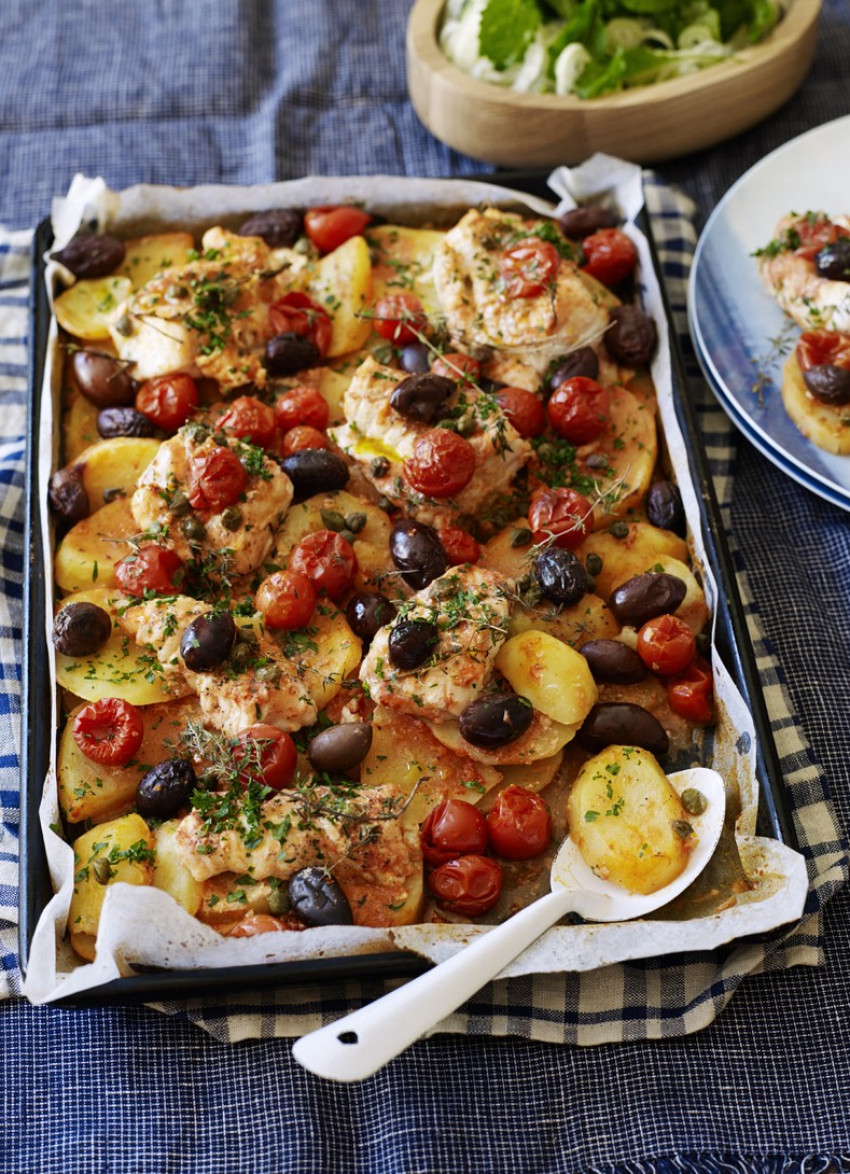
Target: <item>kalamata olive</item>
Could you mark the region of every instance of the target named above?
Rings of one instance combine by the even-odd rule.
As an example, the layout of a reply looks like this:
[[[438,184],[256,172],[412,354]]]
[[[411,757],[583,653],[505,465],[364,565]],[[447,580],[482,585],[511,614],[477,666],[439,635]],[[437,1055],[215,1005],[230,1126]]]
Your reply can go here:
[[[608,351],[618,362],[631,366],[643,365],[649,362],[657,346],[657,329],[654,322],[639,306],[632,304],[624,304],[610,309],[611,324],[605,335],[605,340]]]
[[[655,716],[647,710],[637,704],[624,702],[605,702],[594,705],[578,732],[577,739],[582,747],[592,753],[597,753],[610,745],[635,745],[657,755],[665,755],[669,747],[668,735]]]
[[[428,345],[422,342],[413,342],[403,347],[400,356],[401,367],[410,374],[424,374],[429,371],[431,354]]]
[[[345,774],[360,765],[371,747],[373,733],[371,724],[367,722],[351,722],[334,725],[322,731],[310,740],[307,751],[308,760],[315,770],[322,773],[337,774]]]
[[[255,213],[236,230],[238,235],[260,237],[271,248],[291,247],[302,233],[302,215],[293,209],[272,209]]]
[[[543,596],[554,603],[569,607],[580,601],[589,589],[589,578],[584,566],[575,554],[570,551],[554,546],[542,552],[534,561],[534,574]]]
[[[671,531],[684,539],[686,533],[686,519],[681,494],[677,485],[669,481],[659,481],[651,485],[645,499],[645,508],[648,521],[654,526]]]
[[[841,237],[832,243],[824,246],[816,255],[814,259],[815,269],[820,276],[831,280],[850,282],[850,238]]]
[[[80,232],[64,248],[50,255],[78,278],[96,278],[105,276],[113,272],[123,260],[126,252],[124,243],[112,235]]]
[[[637,652],[627,644],[614,639],[599,638],[585,642],[578,650],[586,659],[595,680],[602,683],[625,684],[637,683],[646,677],[647,669]]]
[[[292,481],[296,502],[318,493],[330,492],[342,489],[348,482],[350,474],[349,467],[343,458],[328,449],[300,449],[280,461],[280,466]]]
[[[98,432],[102,438],[107,439],[124,436],[135,437],[152,437],[155,433],[155,427],[151,420],[133,407],[109,407],[101,410],[98,415],[97,422]]]
[[[395,524],[390,532],[389,547],[393,561],[406,583],[415,590],[420,590],[445,572],[449,564],[445,551],[435,530],[427,524],[411,519],[406,519]]]
[[[112,631],[112,620],[106,611],[92,602],[68,602],[57,614],[54,621],[52,633],[52,641],[55,648],[61,653],[70,657],[84,657],[93,654],[105,643]]]
[[[676,576],[666,573],[647,572],[628,579],[616,588],[609,599],[609,607],[620,623],[638,628],[655,616],[674,613],[684,599],[687,590],[685,582]]]
[[[305,867],[293,874],[288,883],[288,892],[292,908],[299,918],[309,926],[353,925],[353,915],[347,897],[338,882],[321,866]]]
[[[134,405],[136,391],[136,385],[123,366],[113,357],[93,351],[76,350],[71,359],[71,370],[74,381],[80,392],[98,408],[121,407]]]
[[[271,339],[265,347],[265,367],[272,376],[286,376],[317,365],[321,357],[317,346],[311,339],[293,332],[284,332]]]
[[[833,406],[840,406],[850,402],[850,370],[830,364],[822,364],[813,366],[803,372],[803,380],[807,389],[815,398],[824,403]]]
[[[184,631],[180,641],[179,652],[187,668],[194,672],[208,672],[222,664],[230,655],[233,650],[237,634],[236,625],[230,612],[207,612],[195,618]]]
[[[376,592],[360,592],[351,597],[346,607],[346,616],[348,623],[354,634],[364,641],[371,641],[379,629],[392,622],[397,614],[395,606],[386,596]]]
[[[188,801],[197,784],[196,773],[190,760],[179,758],[172,758],[158,764],[145,774],[138,784],[136,795],[136,806],[140,816],[161,819],[168,819],[176,815]]]
[[[424,618],[401,619],[391,630],[388,639],[388,648],[389,658],[394,667],[404,670],[412,670],[426,662],[439,642],[439,630],[436,624]]]
[[[49,482],[48,494],[50,506],[62,520],[72,524],[89,516],[90,508],[88,494],[83,483],[81,471],[75,466],[69,466],[54,473]]]
[[[460,714],[459,727],[463,738],[471,744],[483,748],[497,748],[513,742],[528,730],[533,718],[533,708],[527,698],[514,694],[507,693],[478,698],[469,704]]]
[[[390,406],[404,418],[430,424],[437,420],[441,414],[443,405],[447,398],[456,390],[456,383],[449,378],[428,372],[421,374],[413,374],[402,380],[395,388],[390,397]]]
[[[596,379],[599,373],[599,361],[596,352],[590,347],[582,347],[559,359],[557,367],[549,379],[548,386],[552,392],[567,380],[578,376]]]
[[[574,240],[583,238],[601,229],[616,227],[619,222],[617,215],[610,209],[600,206],[589,205],[572,209],[559,216],[559,223],[565,236]]]

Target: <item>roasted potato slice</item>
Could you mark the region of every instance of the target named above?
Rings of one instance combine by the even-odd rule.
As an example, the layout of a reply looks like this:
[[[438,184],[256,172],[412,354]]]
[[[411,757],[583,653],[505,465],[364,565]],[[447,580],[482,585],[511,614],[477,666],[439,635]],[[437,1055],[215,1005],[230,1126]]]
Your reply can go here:
[[[131,511],[129,498],[121,497],[101,508],[75,525],[61,541],[54,558],[54,574],[57,585],[64,592],[84,591],[94,587],[116,588],[114,565],[128,553],[128,548],[122,539],[128,539],[138,532],[139,527]]]
[[[386,295],[402,292],[409,292],[418,297],[428,315],[439,312],[439,303],[432,278],[434,258],[445,234],[438,230],[413,228],[396,225],[380,225],[367,228],[366,237],[373,251],[373,297],[375,302]]]
[[[328,359],[344,355],[363,346],[371,333],[371,322],[362,315],[372,300],[372,269],[368,245],[362,236],[354,236],[320,259],[308,289],[309,295],[330,314],[332,319],[332,334],[327,353]]]
[[[110,337],[109,326],[116,308],[130,296],[133,287],[130,279],[124,276],[111,276],[102,278],[81,279],[58,296],[54,302],[54,312],[58,324],[71,335],[87,341],[103,340]]]
[[[630,522],[628,526],[628,532],[622,537],[618,537],[606,530],[598,530],[589,535],[582,544],[578,552],[585,562],[588,555],[595,554],[601,559],[602,567],[594,575],[597,594],[607,599],[616,586],[632,576],[653,568],[662,557],[669,556],[684,562],[688,557],[688,547],[686,542],[671,531],[658,528],[646,522]]]
[[[134,291],[139,289],[163,271],[175,267],[184,267],[189,263],[194,244],[192,235],[183,231],[148,235],[127,241],[124,261],[117,272],[130,280]]]
[[[161,824],[154,832],[155,859],[151,881],[154,886],[167,892],[188,912],[193,916],[197,913],[201,905],[203,897],[203,886],[192,877],[175,845],[175,834],[180,822],[177,818]]]
[[[496,667],[508,681],[516,693],[527,698],[535,710],[564,726],[573,726],[582,723],[597,699],[598,691],[586,659],[578,652],[549,633],[530,629],[508,639],[501,647],[495,661]]]
[[[154,838],[145,821],[138,814],[129,814],[116,820],[101,824],[82,835],[73,845],[75,866],[74,885],[70,903],[68,923],[72,947],[81,956],[90,961],[95,958],[95,943],[103,902],[109,885],[120,881],[134,885],[151,885],[154,854]]]
[[[120,493],[127,495],[132,493],[141,474],[145,470],[159,450],[161,441],[149,438],[118,437],[110,440],[101,440],[85,449],[73,460],[73,465],[79,470],[92,510],[97,510],[110,496]]]

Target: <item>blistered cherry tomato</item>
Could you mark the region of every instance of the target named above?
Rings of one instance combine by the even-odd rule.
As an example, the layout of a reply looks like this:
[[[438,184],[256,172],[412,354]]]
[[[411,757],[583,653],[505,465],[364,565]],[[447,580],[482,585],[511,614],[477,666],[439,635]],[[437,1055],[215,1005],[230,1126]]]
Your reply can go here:
[[[506,417],[522,438],[528,439],[539,435],[543,430],[545,423],[545,411],[542,401],[532,392],[522,388],[508,386],[494,391],[494,396]]]
[[[277,425],[284,434],[296,426],[305,425],[321,430],[327,427],[330,416],[328,404],[317,389],[299,385],[284,392],[277,401],[274,409]]]
[[[429,498],[449,498],[464,488],[472,478],[476,463],[475,453],[471,445],[460,435],[447,429],[431,429],[420,436],[416,442],[412,456],[403,463],[404,476],[413,489]]]
[[[666,691],[668,703],[672,711],[678,715],[696,723],[709,723],[712,719],[712,710],[713,674],[707,661],[701,657],[696,657],[692,664],[683,672],[669,679],[666,683]]]
[[[144,723],[137,708],[123,699],[112,697],[99,699],[84,706],[75,716],[72,727],[72,737],[84,755],[98,764],[112,766],[124,766],[133,758],[141,745],[144,733]]]
[[[645,665],[652,671],[666,676],[681,673],[692,663],[696,654],[696,637],[690,627],[679,617],[669,614],[663,614],[648,621],[643,625],[638,633],[636,649]]]
[[[498,860],[478,854],[467,854],[442,864],[429,874],[427,881],[428,886],[435,895],[441,907],[452,913],[467,916],[476,916],[491,910],[498,901],[501,892],[502,870]]]
[[[135,408],[164,431],[174,432],[188,420],[199,403],[199,395],[196,381],[189,374],[178,373],[158,377],[145,382],[136,394]]]
[[[430,368],[431,373],[447,378],[462,384],[465,378],[474,383],[480,378],[481,363],[471,356],[458,352],[447,352],[435,359]]]
[[[519,785],[511,784],[497,796],[486,820],[492,849],[499,856],[508,860],[524,860],[533,858],[541,853],[549,846],[552,835],[552,821],[547,805],[539,795]]]
[[[325,529],[312,532],[300,540],[293,549],[289,562],[289,570],[307,576],[317,592],[323,593],[336,602],[350,589],[357,568],[357,561],[352,545],[338,533]]]
[[[228,410],[216,421],[216,426],[230,435],[264,448],[269,448],[274,442],[276,430],[274,413],[271,407],[252,396],[240,396],[229,405]]]
[[[248,482],[247,470],[233,451],[224,447],[215,447],[200,455],[196,456],[190,465],[187,489],[187,495],[191,504],[196,510],[217,514],[237,502],[245,490]]]
[[[304,216],[304,228],[307,235],[321,253],[330,253],[350,238],[361,234],[373,218],[361,209],[348,205],[341,206],[319,206],[308,209]]]
[[[470,853],[482,854],[486,852],[488,844],[487,822],[482,814],[471,804],[463,800],[449,799],[432,809],[420,829],[420,837],[424,859],[431,865],[440,865],[459,856]]]
[[[238,764],[245,763],[240,775],[243,782],[254,779],[275,790],[280,790],[288,786],[294,777],[297,761],[297,752],[292,736],[270,724],[259,723],[242,730],[237,736],[237,744],[233,754]]]
[[[608,421],[609,399],[607,390],[595,380],[587,377],[578,376],[565,380],[552,394],[547,405],[547,412],[551,425],[559,435],[575,445],[583,445],[597,438],[604,430]]]
[[[794,249],[795,255],[811,261],[824,246],[832,244],[840,238],[850,236],[850,232],[845,228],[834,223],[827,218],[807,215],[795,220],[786,231],[790,237],[794,233],[799,241]]]
[[[182,577],[183,564],[179,556],[171,549],[155,544],[147,544],[140,547],[137,551],[116,563],[114,569],[116,578],[120,587],[129,594],[140,597],[149,591],[161,594],[173,594]]]
[[[414,294],[400,292],[393,294],[389,294],[379,299],[375,306],[373,325],[376,333],[381,337],[391,341],[397,346],[404,346],[418,340],[429,324],[421,302]]]
[[[296,452],[308,449],[329,449],[330,443],[327,436],[316,428],[308,425],[299,425],[286,432],[281,443],[281,452],[284,457],[289,456]]]
[[[274,302],[269,308],[269,320],[275,335],[294,333],[313,342],[321,357],[326,354],[330,345],[332,334],[332,320],[327,311],[306,294],[294,290]]]
[[[850,335],[828,330],[805,331],[799,338],[796,349],[796,358],[802,370],[809,370],[812,366],[827,365],[840,367],[850,370]]]
[[[317,600],[317,593],[311,581],[306,575],[290,570],[272,572],[260,585],[255,593],[255,606],[264,616],[266,626],[273,630],[293,630],[306,627],[313,613]]]
[[[499,272],[503,282],[506,295],[511,298],[515,297],[524,298],[537,296],[545,291],[556,279],[560,263],[558,251],[552,243],[537,237],[529,237],[507,247],[499,257]]]
[[[593,528],[593,510],[590,502],[581,494],[569,487],[539,489],[532,497],[528,513],[528,523],[532,531],[534,543],[539,544],[553,539],[556,546],[566,549],[576,549]]]
[[[480,558],[481,550],[479,544],[471,534],[459,527],[448,526],[437,532],[441,544],[451,565],[460,565],[466,563],[474,563]]]
[[[619,228],[605,228],[584,238],[582,242],[582,250],[584,257],[583,270],[593,277],[607,286],[615,286],[623,281],[633,273],[637,260],[637,250],[630,238]]]

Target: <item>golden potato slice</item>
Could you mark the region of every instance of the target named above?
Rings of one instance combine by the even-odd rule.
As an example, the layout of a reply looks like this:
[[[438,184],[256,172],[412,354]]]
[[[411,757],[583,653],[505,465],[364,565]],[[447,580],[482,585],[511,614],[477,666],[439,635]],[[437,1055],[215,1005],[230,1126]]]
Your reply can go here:
[[[154,832],[155,859],[151,882],[154,886],[167,892],[185,909],[193,916],[199,911],[203,897],[203,886],[194,879],[186,867],[175,843],[175,834],[181,821],[177,819],[172,819],[160,825]]]
[[[106,500],[104,493],[111,497],[117,491],[129,494],[134,490],[139,477],[153,459],[162,444],[159,440],[148,438],[119,437],[112,439],[99,441],[82,451],[73,463],[79,469],[92,511],[97,510]]]
[[[365,515],[366,520],[363,526],[357,533],[357,538],[385,551],[388,549],[390,523],[385,513],[376,505],[365,501],[344,490],[333,493],[318,494],[290,507],[283,524],[277,534],[274,549],[269,558],[270,562],[285,563],[293,547],[306,535],[318,529],[328,528],[323,514],[336,513],[345,518],[352,513]]]
[[[66,464],[72,464],[81,453],[101,439],[97,426],[98,408],[75,388],[69,390],[63,419],[64,423],[63,432],[62,458]]]
[[[109,324],[116,308],[132,294],[132,283],[126,276],[111,276],[102,278],[80,279],[54,300],[54,313],[60,327],[76,337],[88,341],[95,341],[109,338]]]
[[[321,258],[307,292],[331,315],[333,330],[327,353],[328,359],[344,355],[363,346],[371,333],[371,322],[362,316],[371,301],[372,291],[372,275],[369,248],[362,236],[355,236],[346,241],[332,252]]]
[[[547,605],[545,599],[533,609],[515,608],[510,618],[509,629],[510,636],[529,630],[535,630],[546,633],[576,649],[591,639],[612,638],[620,631],[619,625],[606,602],[597,595],[587,593],[580,602],[569,608],[559,609],[552,605]]]
[[[504,527],[481,547],[481,556],[478,565],[496,572],[509,579],[517,579],[529,572],[539,549],[529,541],[523,541],[528,533],[527,520],[521,517],[515,524]],[[522,541],[523,545],[517,545],[517,541]]]
[[[439,312],[439,304],[432,276],[434,257],[446,234],[438,230],[413,228],[395,225],[381,225],[367,228],[366,235],[373,256],[373,298],[375,302],[385,295],[403,292],[413,293],[418,298],[429,315]]]
[[[183,232],[172,232],[144,236],[127,241],[124,261],[117,272],[131,281],[134,292],[163,271],[175,267],[184,267],[190,262],[190,254],[194,248],[194,241],[191,234]]]
[[[834,406],[818,401],[806,388],[796,356],[792,354],[784,364],[781,391],[782,401],[789,416],[801,433],[819,447],[833,454],[842,455],[850,454],[850,408],[847,404]]]
[[[564,759],[564,750],[559,750],[555,755],[530,763],[524,763],[500,767],[502,783],[486,794],[481,801],[480,808],[485,813],[490,810],[498,794],[508,786],[515,785],[534,792],[540,792],[552,783],[561,767]]]
[[[462,737],[457,720],[425,723],[437,739],[445,746],[459,754],[464,754],[478,763],[495,766],[501,770],[504,766],[531,764],[555,755],[574,738],[579,728],[579,724],[565,725],[548,717],[541,712],[535,710],[530,727],[526,732],[511,742],[496,749],[484,749],[472,745]]]
[[[661,558],[668,555],[683,562],[688,559],[688,547],[686,542],[671,531],[657,528],[645,522],[630,522],[628,526],[628,532],[623,538],[617,538],[606,530],[595,531],[584,540],[578,552],[585,562],[589,554],[596,554],[602,560],[602,568],[594,575],[597,594],[607,599],[615,587],[627,579],[652,567]]]
[[[583,460],[577,463],[581,471],[595,479],[598,502],[594,508],[594,528],[600,529],[639,506],[651,482],[656,463],[658,448],[656,421],[653,406],[621,387],[611,387],[609,391],[609,420],[602,434],[592,445],[584,446],[583,453],[605,454],[607,468],[588,468]]]
[[[614,589],[633,575],[641,574],[645,572],[666,573],[684,581],[686,592],[682,602],[676,610],[675,615],[686,623],[697,634],[704,628],[710,614],[703,590],[691,569],[683,562],[676,558],[665,555],[656,558],[650,565],[645,565],[634,571],[623,580],[615,582]]]
[[[57,549],[54,560],[54,574],[57,585],[64,592],[84,591],[96,586],[110,588],[117,586],[113,565],[128,553],[128,547],[120,540],[129,538],[138,532],[139,527],[131,511],[129,498],[121,497],[101,508],[75,525],[62,540]]]
[[[154,852],[153,835],[144,820],[138,814],[129,814],[116,820],[101,824],[82,835],[74,844],[75,875],[68,920],[72,948],[84,958],[91,961],[95,955],[94,947],[103,903],[109,885],[119,882],[145,886],[151,883]]]
[[[284,654],[294,662],[304,685],[304,689],[320,710],[338,694],[344,681],[356,672],[362,653],[362,642],[352,631],[343,612],[339,611],[323,599],[319,601],[308,628],[291,633],[282,633],[280,641]]]
[[[508,639],[501,647],[495,661],[495,666],[508,681],[516,693],[527,698],[535,709],[561,725],[570,726],[581,724],[598,697],[598,691],[585,657],[549,633],[530,629]]]

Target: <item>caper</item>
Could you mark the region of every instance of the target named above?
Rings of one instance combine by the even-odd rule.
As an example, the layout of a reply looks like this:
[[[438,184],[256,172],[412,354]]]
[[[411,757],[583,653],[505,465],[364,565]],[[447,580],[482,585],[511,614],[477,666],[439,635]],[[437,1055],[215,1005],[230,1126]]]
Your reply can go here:
[[[676,820],[672,821],[672,829],[675,835],[681,839],[686,839],[693,834],[693,827],[687,820]]]
[[[376,457],[370,463],[370,471],[373,477],[380,478],[386,476],[390,468],[390,461],[385,457]]]
[[[611,536],[618,539],[622,539],[628,537],[630,532],[628,523],[619,519],[611,525],[609,529]]]
[[[177,490],[170,499],[169,506],[170,513],[175,517],[183,517],[191,511],[192,507],[186,494],[181,490]]]
[[[684,809],[691,815],[700,815],[706,811],[708,804],[707,800],[703,793],[695,788],[687,788],[680,794],[681,802]]]
[[[203,523],[195,514],[185,517],[180,526],[181,533],[191,544],[198,544],[202,542],[206,536],[206,529]]]
[[[367,522],[367,517],[365,513],[356,512],[347,514],[345,518],[345,528],[355,534],[359,534],[364,528]]]
[[[595,577],[599,575],[603,568],[603,560],[597,553],[591,553],[587,555],[585,562],[586,569],[590,575]]]
[[[510,542],[511,547],[515,549],[529,545],[531,543],[533,535],[531,530],[526,527],[513,529]]]
[[[106,857],[98,857],[94,862],[92,866],[92,870],[96,881],[101,885],[106,885],[115,873],[109,861]]]
[[[340,537],[342,538],[350,544],[354,542],[356,537],[354,533],[350,529],[344,528],[338,532]]]
[[[324,527],[338,533],[346,528],[346,520],[342,513],[336,510],[322,509],[320,513]]]
[[[238,507],[232,506],[225,509],[221,516],[221,521],[224,528],[230,532],[234,532],[241,527],[243,520],[242,512]]]
[[[279,665],[273,664],[267,664],[261,666],[255,670],[255,678],[257,681],[272,685],[277,685],[281,679],[282,671]]]

